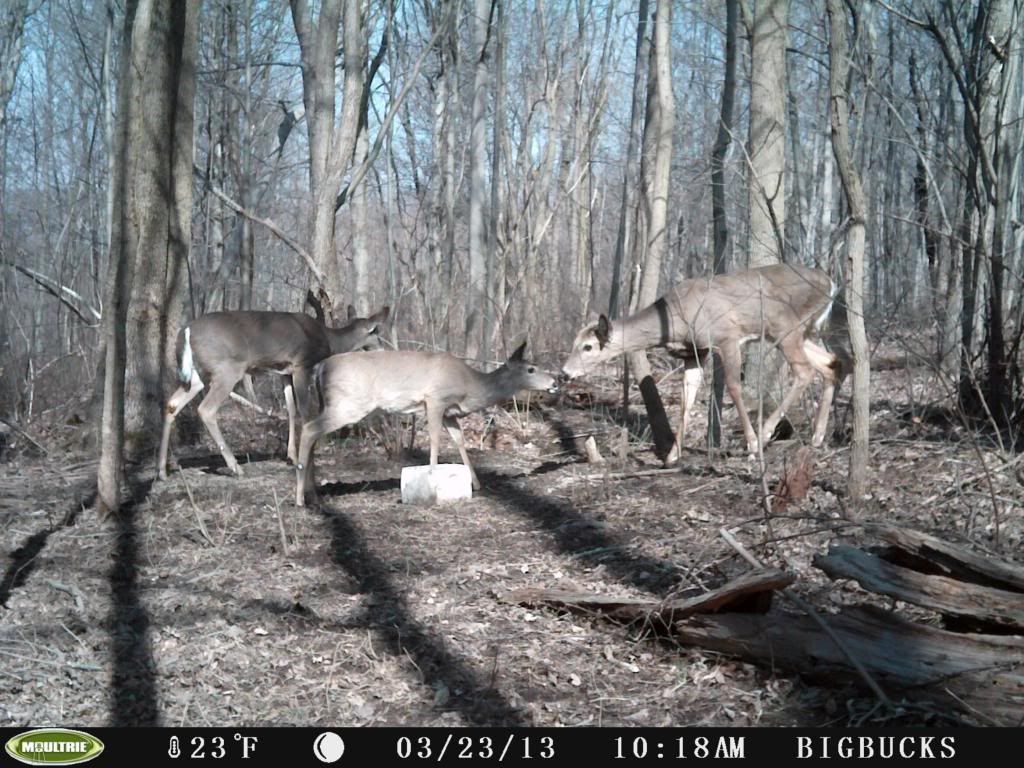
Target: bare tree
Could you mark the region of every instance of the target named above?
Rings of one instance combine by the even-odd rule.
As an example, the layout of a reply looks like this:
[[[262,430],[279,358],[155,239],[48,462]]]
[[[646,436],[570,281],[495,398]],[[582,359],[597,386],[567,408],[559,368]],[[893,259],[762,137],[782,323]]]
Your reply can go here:
[[[484,303],[488,300],[486,274],[487,250],[492,246],[488,241],[485,217],[495,213],[485,211],[487,159],[486,144],[486,108],[488,92],[488,60],[492,26],[491,16],[499,0],[475,0],[473,8],[473,27],[474,33],[473,54],[474,70],[470,146],[469,239],[469,270],[466,300],[466,354],[471,360],[487,356],[487,340],[482,340]]]
[[[733,110],[736,90],[737,40],[739,9],[739,0],[727,0],[726,7],[725,51],[725,68],[722,88],[719,123],[711,159],[712,219],[714,246],[711,268],[714,274],[721,274],[725,272],[730,239],[726,208],[725,159],[732,140],[733,128]],[[712,446],[721,445],[721,404],[724,396],[725,384],[720,354],[714,353],[714,381],[709,410],[708,440]]]
[[[785,219],[786,53],[789,0],[757,0],[751,28],[751,58],[750,125],[748,147],[750,183],[748,187],[749,203],[749,267],[762,266],[780,261],[784,250],[782,241]]]
[[[631,303],[632,309],[650,305],[658,296],[661,268],[668,251],[667,213],[675,110],[671,79],[670,31],[671,27],[671,0],[657,0],[656,6],[644,136],[644,152],[641,173],[643,188],[645,235],[643,264],[638,287]],[[652,429],[657,455],[669,457],[675,439],[665,413],[645,351],[630,354],[629,363],[638,380]]]
[[[313,274],[329,297],[329,311],[334,310],[342,299],[344,273],[335,244],[335,215],[345,173],[351,166],[357,138],[360,102],[363,89],[365,60],[363,52],[366,37],[362,4],[357,0],[343,0],[323,0],[315,22],[307,0],[291,0],[292,16],[301,51],[305,111],[309,141],[310,164],[309,181],[312,206],[310,229],[311,251],[318,270]],[[335,124],[335,64],[339,27],[343,20],[344,27],[342,51],[343,57],[343,101],[339,124]]]
[[[828,0],[830,81],[830,114],[832,129],[832,144],[845,196],[850,212],[847,234],[847,263],[846,308],[854,364],[853,379],[853,436],[849,466],[848,491],[851,498],[860,500],[868,491],[869,393],[870,374],[869,353],[865,331],[863,293],[865,284],[864,265],[866,206],[859,175],[853,164],[849,136],[849,97],[847,82],[849,63],[846,39],[846,17],[839,0]]]
[[[199,0],[168,4],[152,0],[131,1],[126,10],[115,145],[114,202],[108,281],[103,321],[106,356],[97,505],[100,512],[115,512],[120,508],[125,448],[149,447],[152,425],[160,422],[163,371],[180,312],[181,277],[187,257],[190,235],[192,158],[192,115],[195,76],[194,61]],[[135,431],[126,442],[125,424]]]

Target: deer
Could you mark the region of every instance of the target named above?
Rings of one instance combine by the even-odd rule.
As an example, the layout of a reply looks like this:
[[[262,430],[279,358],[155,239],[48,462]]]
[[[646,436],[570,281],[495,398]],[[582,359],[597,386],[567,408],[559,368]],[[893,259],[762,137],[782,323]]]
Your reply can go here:
[[[442,425],[458,449],[462,462],[469,470],[473,488],[478,490],[481,485],[467,453],[459,420],[466,415],[506,400],[521,390],[544,390],[553,394],[559,390],[556,378],[523,359],[527,342],[523,342],[501,367],[488,373],[478,371],[450,353],[403,350],[383,350],[357,355],[334,355],[321,362],[314,371],[315,382],[323,404],[319,415],[303,425],[297,464],[296,506],[303,507],[307,498],[314,503],[317,497],[313,461],[313,450],[319,438],[378,412],[404,414],[425,413],[429,438],[431,469],[437,466]]]
[[[297,427],[307,418],[309,385],[313,367],[332,354],[380,348],[379,328],[389,317],[390,307],[385,307],[368,318],[353,318],[343,327],[333,329],[320,320],[300,312],[242,310],[207,313],[191,321],[179,331],[176,344],[177,374],[180,385],[166,403],[158,463],[158,476],[164,481],[167,477],[167,458],[171,428],[176,417],[209,383],[209,389],[199,407],[199,415],[232,474],[242,476],[242,470],[223,437],[216,415],[228,396],[251,405],[232,390],[248,373],[273,372],[285,376],[285,398],[289,419],[288,459],[294,463],[297,457]]]
[[[823,445],[834,392],[841,383],[849,366],[845,354],[834,354],[817,342],[830,315],[837,287],[823,270],[781,263],[712,277],[683,280],[666,295],[630,316],[613,323],[604,315],[578,332],[562,371],[563,380],[571,380],[620,355],[661,346],[685,362],[681,390],[681,419],[674,446],[664,461],[667,466],[678,459],[690,412],[704,378],[702,366],[710,350],[718,352],[722,361],[725,385],[737,409],[750,455],[754,457],[770,438],[782,417],[819,373],[823,380],[821,398],[814,422],[812,446]],[[756,433],[743,401],[741,387],[742,346],[761,337],[780,348],[794,379],[776,410],[763,422],[761,434]]]

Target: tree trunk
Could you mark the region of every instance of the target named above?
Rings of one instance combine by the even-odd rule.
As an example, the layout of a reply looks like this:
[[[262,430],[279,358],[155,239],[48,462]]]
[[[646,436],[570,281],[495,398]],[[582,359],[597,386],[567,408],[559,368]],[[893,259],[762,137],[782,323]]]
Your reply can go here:
[[[747,153],[749,160],[748,200],[749,218],[748,241],[748,267],[758,267],[786,260],[784,243],[785,221],[786,58],[789,0],[758,0],[754,13],[751,37],[750,125]],[[778,403],[787,366],[781,354],[765,343],[757,342],[749,345],[746,357],[744,387],[745,402],[757,402],[760,413],[766,401]]]
[[[491,30],[491,15],[494,5],[501,0],[474,0],[474,76],[470,144],[469,256],[469,272],[466,297],[465,346],[467,358],[477,360],[488,358],[486,342],[482,337],[484,304],[487,300],[486,267],[488,244],[485,203],[488,192],[486,182],[487,159],[486,134],[486,108],[488,85],[488,46]]]
[[[132,80],[142,111],[134,114],[130,130],[131,173],[129,205],[134,217],[134,272],[127,318],[127,338],[125,422],[127,452],[134,457],[153,449],[161,429],[165,374],[172,364],[174,342],[180,322],[183,283],[191,239],[193,112],[195,89],[195,61],[199,3],[195,0],[188,3],[153,3],[148,32],[142,39],[132,38],[132,62],[137,74]]]
[[[630,248],[630,221],[635,192],[638,186],[636,167],[636,157],[640,140],[640,113],[645,69],[649,58],[648,49],[647,27],[649,15],[649,0],[640,0],[639,4],[629,134],[626,151],[625,164],[620,204],[619,219],[613,259],[613,271],[610,292],[608,314],[611,319],[619,318],[620,311],[620,300],[623,266]]]
[[[827,11],[829,20],[830,110],[833,149],[846,200],[850,210],[850,223],[847,242],[847,271],[846,298],[849,333],[854,364],[853,381],[853,433],[847,486],[850,498],[860,500],[868,491],[869,389],[870,369],[863,314],[864,264],[866,205],[859,175],[853,164],[849,141],[849,95],[847,90],[848,52],[846,37],[846,17],[840,0],[827,0]]]
[[[750,181],[748,188],[750,225],[749,232],[749,267],[762,266],[784,260],[783,238],[785,219],[786,49],[789,0],[758,0],[753,22],[751,41],[751,60],[750,131],[748,148]]]
[[[739,8],[739,0],[726,0],[725,69],[721,100],[720,120],[711,159],[712,217],[714,248],[711,268],[714,274],[725,273],[729,242],[729,231],[726,216],[725,185],[725,161],[732,138],[733,124],[733,111],[736,87],[737,39]],[[708,439],[711,446],[718,447],[721,443],[721,405],[724,395],[724,372],[719,354],[715,353],[712,397],[709,406]]]
[[[310,189],[312,204],[310,243],[313,258],[322,276],[322,286],[329,296],[327,311],[334,315],[343,302],[345,269],[335,244],[335,217],[344,176],[351,166],[357,138],[361,100],[365,77],[365,21],[360,0],[344,0],[344,9],[341,0],[323,0],[317,20],[314,26],[307,0],[291,0],[292,17],[301,50],[304,101],[310,152]],[[335,126],[335,64],[339,25],[343,21],[343,102],[339,124]]]
[[[637,297],[638,307],[645,307],[657,300],[662,264],[668,252],[667,212],[675,111],[671,80],[670,32],[671,28],[671,0],[657,0],[654,25],[654,40],[649,71],[644,160],[642,167],[646,232],[645,252]],[[657,456],[665,458],[673,451],[674,439],[645,351],[629,354],[629,363],[637,378],[647,411]]]
[[[103,320],[106,356],[97,505],[101,512],[116,512],[120,506],[125,446],[138,450],[150,442],[144,435],[158,434],[162,402],[162,380],[180,315],[181,284],[190,240],[192,173],[192,116],[195,80],[195,57],[199,4],[196,0],[172,4],[145,0],[127,5],[115,147],[114,200],[109,274]]]

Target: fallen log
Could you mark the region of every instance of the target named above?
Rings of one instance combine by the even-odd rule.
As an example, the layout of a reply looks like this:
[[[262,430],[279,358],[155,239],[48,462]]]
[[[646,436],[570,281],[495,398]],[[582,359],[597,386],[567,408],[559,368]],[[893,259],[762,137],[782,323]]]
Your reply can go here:
[[[749,572],[715,589],[695,597],[661,601],[639,599],[621,596],[611,596],[561,589],[539,589],[531,588],[516,590],[499,595],[498,599],[504,602],[535,607],[546,607],[591,615],[598,615],[627,624],[639,621],[651,622],[656,621],[666,627],[679,620],[698,613],[712,613],[728,608],[738,611],[750,610],[765,612],[769,609],[771,593],[792,583],[795,576],[775,569],[764,569]]]
[[[931,535],[917,531],[879,525],[871,526],[868,530],[907,554],[931,564],[935,573],[940,573],[978,584],[1024,593],[1024,566],[991,556],[978,554],[962,546],[955,545]],[[895,562],[896,556],[891,553],[885,558]],[[918,570],[923,569],[915,565]]]
[[[812,563],[833,579],[847,578],[852,579],[868,590],[941,613],[948,617],[970,620],[992,632],[1010,632],[1024,634],[1024,596],[1018,593],[962,581],[945,576],[931,575],[890,563],[879,557],[852,547],[841,546],[831,548],[828,555],[816,555]]]
[[[862,605],[825,618],[831,629],[839,635],[847,649],[855,655],[869,673],[892,694],[893,689],[913,690],[915,700],[930,699],[947,710],[951,705],[971,711],[994,725],[1018,725],[1024,718],[1024,638],[996,635],[966,635],[910,622],[876,608]],[[838,681],[863,684],[840,649],[809,616],[773,614],[769,615],[729,614],[695,616],[672,625],[673,637],[683,643],[790,670],[818,682],[834,684]]]

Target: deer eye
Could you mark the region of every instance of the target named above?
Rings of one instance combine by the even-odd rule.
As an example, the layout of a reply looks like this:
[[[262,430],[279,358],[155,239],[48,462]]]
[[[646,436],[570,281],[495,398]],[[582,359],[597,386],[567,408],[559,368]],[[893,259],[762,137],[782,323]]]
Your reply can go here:
[[[531,374],[535,373],[536,369],[535,367],[531,366],[532,367],[528,367],[527,371],[530,375]]]
[[[592,345],[590,344],[586,344],[582,346],[583,351],[588,352],[592,350]]]

